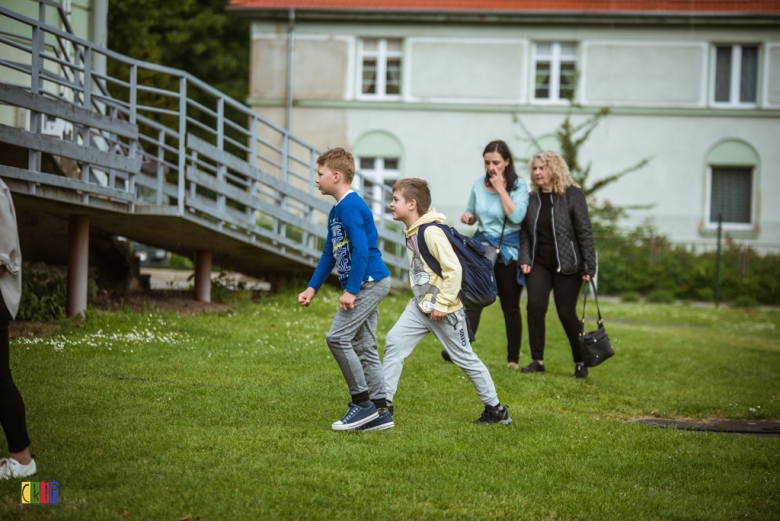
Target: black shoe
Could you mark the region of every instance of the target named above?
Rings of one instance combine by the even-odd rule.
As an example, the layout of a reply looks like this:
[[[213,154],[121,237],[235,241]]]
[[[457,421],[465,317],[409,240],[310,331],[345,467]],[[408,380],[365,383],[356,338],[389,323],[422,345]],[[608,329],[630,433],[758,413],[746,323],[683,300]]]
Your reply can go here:
[[[442,350],[441,353],[442,358],[446,361],[448,362],[452,362],[452,360],[449,354],[446,350]]]
[[[538,361],[535,360],[530,364],[520,370],[524,373],[539,372],[545,372],[545,366]]]
[[[586,379],[589,373],[587,368],[584,363],[579,363],[575,365],[575,372],[573,376],[574,378],[579,379]]]
[[[497,407],[486,405],[481,417],[471,423],[476,425],[480,424],[492,424],[499,423],[503,425],[509,425],[512,421],[509,415],[506,407],[499,404]]]

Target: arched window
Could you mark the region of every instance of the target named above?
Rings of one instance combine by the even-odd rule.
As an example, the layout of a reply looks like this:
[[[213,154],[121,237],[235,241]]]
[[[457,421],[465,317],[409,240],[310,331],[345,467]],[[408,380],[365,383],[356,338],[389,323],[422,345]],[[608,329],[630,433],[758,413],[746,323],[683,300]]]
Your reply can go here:
[[[731,139],[722,141],[713,147],[706,156],[706,174],[705,227],[711,229],[716,228],[720,219],[722,219],[724,229],[733,230],[753,230],[756,225],[756,187],[760,165],[759,156],[753,147],[740,140]]]
[[[388,212],[387,206],[392,200],[392,193],[388,190],[383,190],[382,186],[391,188],[402,175],[403,148],[399,140],[393,135],[385,131],[371,131],[360,137],[354,148],[354,155],[356,159],[357,169],[364,177],[364,184],[361,194],[372,209],[373,213],[377,216],[381,214],[383,205]]]

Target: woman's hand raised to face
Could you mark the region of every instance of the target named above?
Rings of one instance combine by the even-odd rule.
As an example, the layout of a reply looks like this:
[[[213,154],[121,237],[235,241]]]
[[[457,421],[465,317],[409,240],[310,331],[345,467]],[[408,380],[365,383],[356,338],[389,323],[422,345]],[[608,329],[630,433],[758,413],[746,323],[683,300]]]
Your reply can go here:
[[[488,174],[490,183],[493,189],[494,189],[499,193],[506,191],[506,180],[505,176],[503,172],[493,171],[489,171]]]
[[[465,212],[461,217],[461,222],[465,224],[470,225],[474,224],[476,220],[475,215],[469,212]]]

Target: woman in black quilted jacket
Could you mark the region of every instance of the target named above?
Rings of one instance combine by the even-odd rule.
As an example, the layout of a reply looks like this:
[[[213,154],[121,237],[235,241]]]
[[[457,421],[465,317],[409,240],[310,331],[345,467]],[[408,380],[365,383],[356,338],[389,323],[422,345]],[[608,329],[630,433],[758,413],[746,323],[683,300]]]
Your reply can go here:
[[[526,215],[521,224],[521,236],[518,262],[526,276],[528,296],[527,313],[528,330],[532,361],[522,372],[544,372],[545,320],[551,289],[554,293],[556,308],[571,347],[575,365],[574,378],[586,378],[589,372],[583,362],[579,344],[580,322],[576,314],[576,304],[583,280],[588,280],[595,275],[596,263],[595,247],[586,199],[582,190],[573,180],[565,162],[560,155],[552,151],[543,151],[535,154],[529,163],[531,182],[531,194]]]

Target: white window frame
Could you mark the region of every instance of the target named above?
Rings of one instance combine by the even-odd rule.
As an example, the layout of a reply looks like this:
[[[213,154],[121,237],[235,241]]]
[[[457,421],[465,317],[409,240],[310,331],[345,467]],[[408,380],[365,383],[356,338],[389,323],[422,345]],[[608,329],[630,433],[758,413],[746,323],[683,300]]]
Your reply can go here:
[[[754,231],[755,227],[756,189],[755,185],[756,177],[756,165],[737,165],[713,164],[707,166],[707,173],[705,191],[705,217],[704,228],[708,230],[717,230],[718,225],[717,221],[712,222],[711,209],[712,183],[713,168],[749,168],[751,171],[751,194],[750,223],[736,223],[723,221],[722,225],[724,230],[731,231]]]
[[[371,204],[372,213],[377,217],[379,217],[384,206],[382,197],[383,191],[380,185],[384,185],[386,180],[397,180],[401,178],[400,162],[402,158],[392,158],[374,157],[374,169],[368,169],[358,168],[364,180],[368,180],[374,184]],[[386,159],[396,159],[399,163],[399,169],[385,169],[384,164]],[[361,164],[363,158],[358,157],[356,160],[357,165]],[[377,202],[378,199],[383,202]]]
[[[360,37],[358,44],[357,62],[358,68],[356,87],[356,97],[360,100],[401,100],[404,91],[405,75],[406,70],[404,66],[405,61],[403,52],[404,42],[402,38],[389,38],[394,39],[401,40],[401,51],[388,51],[387,46],[387,42],[388,38],[376,38]],[[401,82],[399,94],[386,94],[387,64],[388,58],[401,58]],[[377,81],[375,94],[365,94],[362,92],[363,82],[363,66],[364,58],[375,58],[377,62]],[[364,39],[378,39],[378,47],[377,51],[366,51],[364,48]]]
[[[580,61],[579,51],[580,47],[580,42],[574,41],[535,41],[532,46],[530,99],[532,104],[565,105],[575,101],[577,96],[577,89],[575,86],[575,99],[570,100],[560,97],[560,83],[561,43],[573,43],[577,49],[575,58],[572,60],[566,58],[565,62],[574,62],[576,72]],[[536,74],[537,64],[539,57],[537,50],[539,44],[552,44],[552,57],[545,56],[542,61],[549,60],[551,64],[550,75],[550,94],[549,98],[536,98]]]
[[[710,102],[713,107],[724,108],[754,108],[758,106],[761,95],[762,55],[762,45],[757,43],[712,43],[710,59],[712,64],[710,78]],[[758,47],[757,65],[758,64],[756,83],[756,102],[740,102],[741,86],[741,62],[742,50],[743,46]],[[727,102],[715,100],[716,92],[717,60],[717,47],[732,47],[731,62],[731,73],[729,94],[731,99]]]

